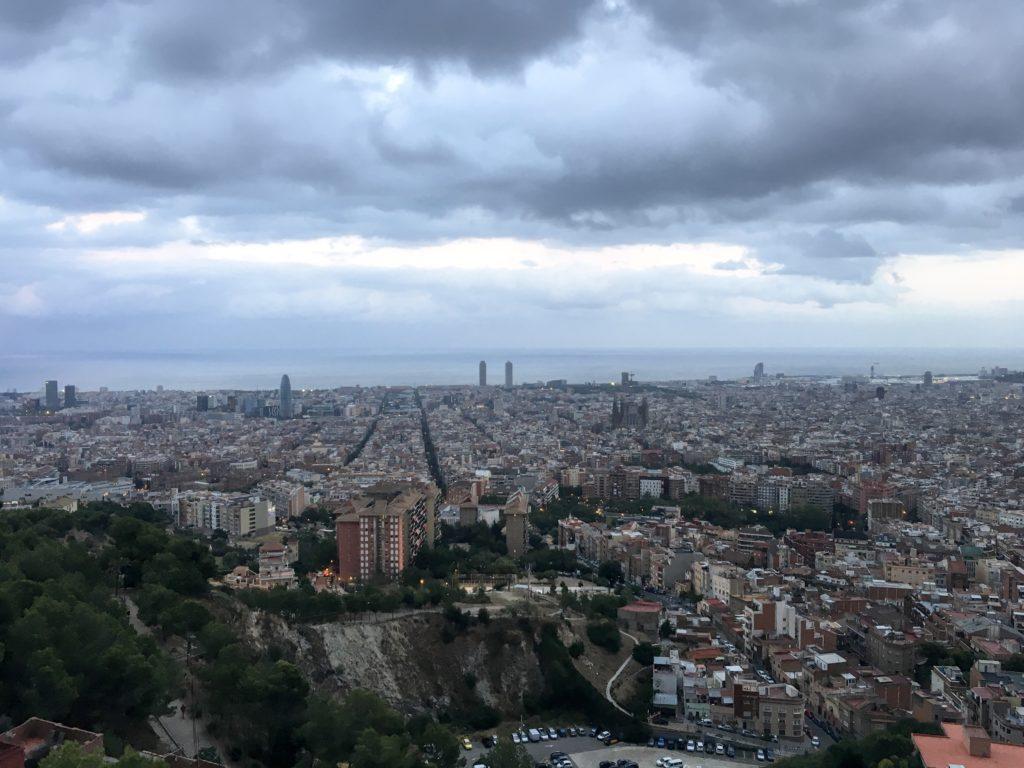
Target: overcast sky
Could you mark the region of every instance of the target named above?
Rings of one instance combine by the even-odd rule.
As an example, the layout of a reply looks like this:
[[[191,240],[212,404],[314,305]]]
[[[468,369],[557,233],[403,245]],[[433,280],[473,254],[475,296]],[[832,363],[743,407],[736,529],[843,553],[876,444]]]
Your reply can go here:
[[[1019,2],[885,1],[482,0],[109,2],[15,0],[0,3],[0,332],[5,350],[331,346],[348,348],[642,346],[1020,346],[1024,327],[1024,17]]]

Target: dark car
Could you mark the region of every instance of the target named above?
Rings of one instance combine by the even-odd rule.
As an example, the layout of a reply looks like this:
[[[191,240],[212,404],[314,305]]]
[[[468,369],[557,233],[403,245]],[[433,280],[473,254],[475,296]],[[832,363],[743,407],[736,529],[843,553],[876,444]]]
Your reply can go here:
[[[714,754],[715,750],[715,744],[711,741],[707,741],[705,744],[705,752],[710,755],[710,754]]]
[[[660,749],[665,748],[666,744],[666,740],[664,736],[659,736],[656,741],[656,747]]]
[[[651,748],[655,747],[656,741],[654,737],[652,737],[648,739],[647,745],[650,749]]]
[[[565,738],[567,735],[567,730],[564,728],[557,728],[557,733],[560,738]]]
[[[736,755],[735,748],[730,744],[726,746],[726,755],[730,758],[734,758]]]
[[[599,764],[599,768],[614,768],[615,764],[611,761],[601,761]]]
[[[669,750],[676,750],[676,738],[668,738],[665,743],[665,747]]]

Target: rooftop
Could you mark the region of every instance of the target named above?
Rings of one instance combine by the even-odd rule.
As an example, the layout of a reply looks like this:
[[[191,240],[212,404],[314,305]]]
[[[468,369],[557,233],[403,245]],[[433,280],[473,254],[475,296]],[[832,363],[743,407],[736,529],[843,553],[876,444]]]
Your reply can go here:
[[[913,734],[912,739],[920,755],[925,768],[948,768],[955,765],[967,768],[1020,768],[1024,763],[1024,746],[995,743],[991,743],[989,756],[979,756],[971,754],[965,741],[965,729],[962,725],[943,723],[944,736]]]

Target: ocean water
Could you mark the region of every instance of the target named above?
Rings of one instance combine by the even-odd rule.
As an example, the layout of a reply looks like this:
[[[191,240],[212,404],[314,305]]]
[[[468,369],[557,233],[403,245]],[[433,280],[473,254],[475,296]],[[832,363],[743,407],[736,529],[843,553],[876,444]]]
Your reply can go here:
[[[764,362],[766,374],[838,376],[868,374],[873,363],[878,376],[911,376],[930,370],[936,375],[975,374],[984,367],[1024,368],[1024,349],[801,349],[679,348],[675,349],[543,350],[510,349],[371,353],[333,349],[307,350],[226,350],[187,352],[144,352],[124,351],[29,354],[0,354],[0,391],[39,391],[45,379],[57,379],[61,385],[74,384],[85,392],[105,386],[113,390],[152,389],[160,384],[169,389],[276,389],[282,373],[289,373],[293,388],[326,388],[351,385],[476,384],[479,360],[487,360],[489,384],[503,384],[505,360],[512,360],[516,384],[563,378],[575,383],[619,381],[622,370],[632,372],[639,381],[660,381],[751,376],[756,362]]]

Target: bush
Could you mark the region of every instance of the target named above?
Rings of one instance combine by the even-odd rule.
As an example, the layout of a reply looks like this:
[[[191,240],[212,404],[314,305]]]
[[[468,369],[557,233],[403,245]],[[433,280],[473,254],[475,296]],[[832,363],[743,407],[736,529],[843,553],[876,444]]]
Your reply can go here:
[[[611,621],[602,620],[588,622],[586,631],[587,635],[591,642],[611,653],[617,653],[621,648],[622,642],[620,633],[615,623]]]
[[[656,649],[654,645],[648,642],[641,642],[634,646],[632,650],[632,657],[639,663],[644,666],[649,666],[653,664],[654,657],[656,653]]]

